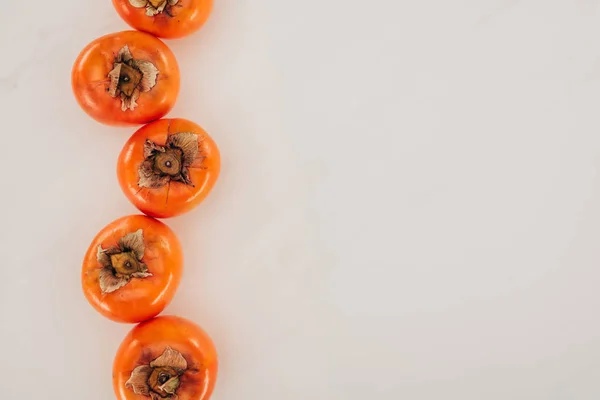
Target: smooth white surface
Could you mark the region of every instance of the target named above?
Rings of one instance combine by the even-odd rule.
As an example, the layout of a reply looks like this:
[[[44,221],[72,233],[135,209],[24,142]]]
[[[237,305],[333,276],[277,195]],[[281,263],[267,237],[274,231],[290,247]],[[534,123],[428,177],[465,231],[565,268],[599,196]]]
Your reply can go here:
[[[455,0],[398,1],[312,0],[217,0],[214,14],[204,29],[190,38],[169,42],[181,65],[183,88],[172,116],[191,119],[203,125],[217,141],[223,154],[223,175],[210,198],[192,213],[167,222],[183,241],[186,260],[185,278],[168,312],[196,320],[213,336],[221,355],[221,371],[214,400],[362,400],[366,399],[457,400],[589,400],[600,398],[600,31],[600,0]],[[70,90],[70,66],[82,47],[98,36],[126,28],[108,1],[8,1],[2,4],[0,81],[2,222],[0,233],[0,391],[2,399],[111,400],[111,365],[116,348],[130,327],[102,319],[86,302],[80,290],[80,261],[93,236],[108,222],[135,211],[119,190],[114,167],[119,150],[133,130],[100,126],[78,109]]]

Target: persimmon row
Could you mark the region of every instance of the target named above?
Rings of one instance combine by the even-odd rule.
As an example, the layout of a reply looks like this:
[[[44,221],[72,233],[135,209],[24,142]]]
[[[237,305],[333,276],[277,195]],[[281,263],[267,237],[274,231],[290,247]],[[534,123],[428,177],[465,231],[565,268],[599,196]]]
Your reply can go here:
[[[89,303],[103,316],[120,323],[138,323],[121,344],[113,365],[113,387],[118,400],[208,400],[214,388],[218,366],[217,354],[212,340],[202,329],[190,321],[174,316],[158,316],[172,300],[182,279],[183,269],[183,252],[178,238],[169,227],[155,218],[169,218],[188,212],[204,200],[214,186],[220,171],[220,155],[217,145],[205,130],[195,123],[184,119],[162,119],[173,107],[180,91],[180,70],[174,54],[158,37],[179,38],[193,33],[204,24],[212,8],[212,0],[112,0],[121,18],[138,31],[127,31],[106,35],[91,42],[78,56],[72,69],[72,87],[76,98],[82,109],[95,120],[108,125],[125,126],[144,125],[135,132],[125,144],[118,159],[117,168],[118,181],[125,195],[144,215],[132,215],[117,219],[102,229],[93,240],[84,257],[81,275],[82,288]]]

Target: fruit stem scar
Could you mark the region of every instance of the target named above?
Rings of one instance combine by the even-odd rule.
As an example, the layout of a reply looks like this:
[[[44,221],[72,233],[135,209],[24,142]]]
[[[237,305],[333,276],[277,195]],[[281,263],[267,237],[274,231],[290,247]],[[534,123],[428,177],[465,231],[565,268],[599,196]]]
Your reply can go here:
[[[140,229],[135,232],[128,234],[119,239],[117,246],[104,249],[99,245],[97,252],[97,261],[102,267],[99,274],[99,283],[102,293],[111,293],[126,285],[130,280],[135,278],[142,279],[152,276],[147,267],[142,261],[144,256],[145,249],[145,245],[143,237],[143,231]]]

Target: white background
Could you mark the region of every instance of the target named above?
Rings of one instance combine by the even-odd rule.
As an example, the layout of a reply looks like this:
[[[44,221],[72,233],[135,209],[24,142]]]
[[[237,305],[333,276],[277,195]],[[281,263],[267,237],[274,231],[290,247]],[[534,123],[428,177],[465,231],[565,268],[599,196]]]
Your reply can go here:
[[[183,90],[171,116],[192,119],[210,131],[223,153],[223,173],[212,195],[192,213],[167,221],[183,241],[186,260],[185,279],[167,312],[195,320],[210,333],[219,348],[221,368],[214,400],[362,400],[366,399],[473,400],[599,399],[600,384],[600,0],[302,0],[217,0],[213,16],[201,32],[185,39],[167,42],[180,60]],[[93,312],[80,289],[80,262],[92,238],[108,222],[135,211],[121,192],[114,171],[119,150],[133,130],[99,125],[79,110],[70,90],[71,65],[82,47],[100,35],[126,29],[108,1],[3,1],[0,27],[1,207],[0,254],[0,394],[4,400],[111,400],[111,369],[114,352],[131,326],[112,323]]]

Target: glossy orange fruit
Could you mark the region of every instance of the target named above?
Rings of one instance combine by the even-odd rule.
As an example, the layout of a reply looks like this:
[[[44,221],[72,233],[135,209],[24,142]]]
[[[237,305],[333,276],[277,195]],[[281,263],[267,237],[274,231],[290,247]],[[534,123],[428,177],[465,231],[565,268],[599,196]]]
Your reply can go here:
[[[144,124],[162,117],[168,113],[174,105],[180,89],[180,74],[178,65],[174,55],[168,47],[158,39],[149,34],[133,31],[125,31],[104,36],[93,41],[81,52],[73,67],[72,74],[72,87],[76,98],[82,109],[99,122],[111,125],[123,126]]]
[[[150,216],[160,218],[172,217],[187,212],[196,206],[206,197],[213,187],[218,177],[220,169],[220,153],[215,143],[201,127],[190,121],[183,119],[163,119],[144,126],[134,133],[124,147],[118,160],[117,170],[119,182],[125,194],[138,209]]]
[[[200,327],[183,318],[171,316],[163,316],[144,322],[135,327],[126,337],[118,350],[113,367],[113,388],[119,400],[208,400],[212,394],[217,376],[218,364],[217,354],[212,340]]]
[[[207,20],[211,12],[213,5],[213,0],[113,0],[113,4],[120,15],[130,26],[138,30],[150,33],[158,37],[167,38],[178,38],[186,36],[198,30]]]
[[[82,270],[82,286],[86,298],[95,309],[106,317],[118,322],[137,323],[158,315],[172,299],[179,284],[183,268],[183,259],[181,246],[175,234],[163,223],[147,216],[133,215],[121,218],[109,224],[95,237],[84,258]]]

